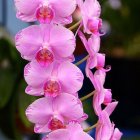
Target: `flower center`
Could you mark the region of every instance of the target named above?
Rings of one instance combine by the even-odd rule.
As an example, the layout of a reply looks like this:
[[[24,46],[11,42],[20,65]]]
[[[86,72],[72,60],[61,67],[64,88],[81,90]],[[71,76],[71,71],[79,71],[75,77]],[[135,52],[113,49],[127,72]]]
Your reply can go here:
[[[47,81],[44,85],[44,94],[50,96],[56,97],[60,92],[60,86],[58,82],[49,80],[50,81]]]
[[[87,25],[89,30],[93,33],[95,34],[99,34],[102,24],[102,21],[99,19],[93,18],[95,19],[88,20],[88,21]]]
[[[36,13],[36,18],[42,23],[50,23],[52,20],[54,16],[54,14],[51,8],[50,8],[46,6],[43,6],[39,8]]]
[[[37,62],[41,64],[41,66],[47,66],[51,63],[52,63],[54,59],[53,55],[50,51],[46,49],[43,49],[39,51],[36,55],[36,60],[39,61]]]
[[[53,131],[59,129],[66,128],[66,126],[62,123],[63,122],[55,118],[54,118],[50,121],[49,125],[49,129],[51,129]]]

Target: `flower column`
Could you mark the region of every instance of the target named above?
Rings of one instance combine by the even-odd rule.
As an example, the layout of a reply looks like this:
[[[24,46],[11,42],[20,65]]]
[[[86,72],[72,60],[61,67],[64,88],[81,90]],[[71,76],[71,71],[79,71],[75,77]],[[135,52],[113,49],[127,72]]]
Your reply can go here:
[[[96,140],[112,140],[115,138],[120,139],[121,134],[118,129],[114,129],[114,124],[105,121],[106,117],[109,121],[109,116],[112,112],[117,104],[117,102],[111,102],[111,91],[103,88],[105,72],[109,70],[104,69],[104,55],[98,53],[100,45],[100,28],[102,24],[102,20],[99,18],[100,14],[100,4],[95,0],[87,0],[84,2],[81,0],[71,0],[23,0],[15,0],[15,4],[17,9],[17,18],[27,22],[39,21],[41,25],[34,25],[20,31],[16,36],[16,49],[20,52],[23,59],[30,61],[25,67],[24,72],[24,76],[27,83],[26,93],[35,96],[41,96],[41,98],[35,101],[27,108],[26,113],[28,119],[35,124],[34,129],[35,133],[49,133],[43,140],[57,140],[55,139],[64,140],[93,140],[88,134],[84,132],[80,123],[87,119],[87,115],[84,113],[82,104],[78,97],[78,92],[82,86],[84,77],[80,69],[73,64],[72,63],[74,59],[73,53],[75,49],[75,36],[71,31],[62,26],[72,22],[72,16],[77,4],[81,10],[82,17],[82,21],[77,23],[81,24],[78,29],[78,33],[86,48],[89,53],[89,57],[87,61],[86,71],[87,77],[89,77],[96,90],[93,103],[96,113],[99,117],[99,120],[97,124],[97,129]],[[101,134],[104,124],[110,131],[106,139]],[[86,39],[83,33],[79,29],[83,25],[85,33],[92,34],[88,41]],[[93,75],[90,69],[95,68],[99,69]],[[107,105],[103,111],[101,108],[101,104],[103,103]],[[69,28],[73,30],[73,27]],[[106,126],[110,125],[109,128]]]

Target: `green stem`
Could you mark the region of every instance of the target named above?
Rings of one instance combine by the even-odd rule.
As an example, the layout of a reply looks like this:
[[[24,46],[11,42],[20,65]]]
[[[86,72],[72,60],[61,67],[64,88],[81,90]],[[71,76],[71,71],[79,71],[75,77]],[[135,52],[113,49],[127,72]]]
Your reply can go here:
[[[92,92],[85,96],[79,99],[82,101],[82,102],[94,95],[95,91]]]
[[[70,27],[69,26],[69,30],[72,30],[79,26],[81,22],[81,20],[75,23],[75,24]]]
[[[92,126],[84,130],[86,132],[88,132],[95,128],[97,125],[97,123]]]
[[[89,55],[88,55],[81,60],[74,64],[77,66],[81,64],[88,59]]]

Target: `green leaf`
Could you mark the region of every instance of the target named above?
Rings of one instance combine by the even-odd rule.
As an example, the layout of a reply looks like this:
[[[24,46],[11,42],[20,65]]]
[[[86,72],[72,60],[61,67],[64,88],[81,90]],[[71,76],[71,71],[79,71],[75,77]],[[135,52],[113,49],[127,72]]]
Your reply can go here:
[[[32,124],[28,121],[26,116],[25,113],[26,108],[35,100],[38,99],[36,97],[27,95],[24,91],[25,91],[25,89],[26,85],[24,81],[22,81],[22,82],[19,89],[19,98],[18,102],[19,100],[18,104],[19,110],[19,115],[21,120],[25,126],[25,127],[29,127],[28,128],[32,126]]]
[[[11,70],[5,69],[0,69],[0,109],[4,107],[5,107],[5,106],[8,102],[11,96],[14,84],[17,84],[13,82],[15,81],[15,75]]]
[[[94,110],[92,106],[92,99],[88,99],[84,101],[83,104],[84,110],[85,112],[88,116],[87,122],[91,123],[92,124],[96,123],[97,119],[97,117],[94,112]]]

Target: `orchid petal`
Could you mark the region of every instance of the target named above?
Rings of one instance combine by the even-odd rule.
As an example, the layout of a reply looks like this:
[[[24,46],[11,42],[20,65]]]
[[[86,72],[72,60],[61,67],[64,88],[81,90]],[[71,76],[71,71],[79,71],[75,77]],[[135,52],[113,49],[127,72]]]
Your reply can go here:
[[[53,28],[52,29],[50,33],[50,46],[52,47],[53,51],[53,52],[59,56],[63,57],[67,57],[72,55],[75,49],[75,41],[74,34],[72,32],[65,28],[61,26],[56,26]]]
[[[74,93],[81,89],[81,88],[83,84],[83,75],[79,68],[69,62],[65,62],[61,64],[59,68],[58,78],[60,82],[62,85],[62,89],[66,92],[70,93]]]
[[[45,68],[40,66],[36,61],[33,61],[31,62],[25,66],[24,72],[24,76],[27,83],[33,87],[34,85],[34,87],[38,87],[42,85],[47,79],[51,73],[52,71],[52,67],[53,65],[48,66],[50,67]]]

